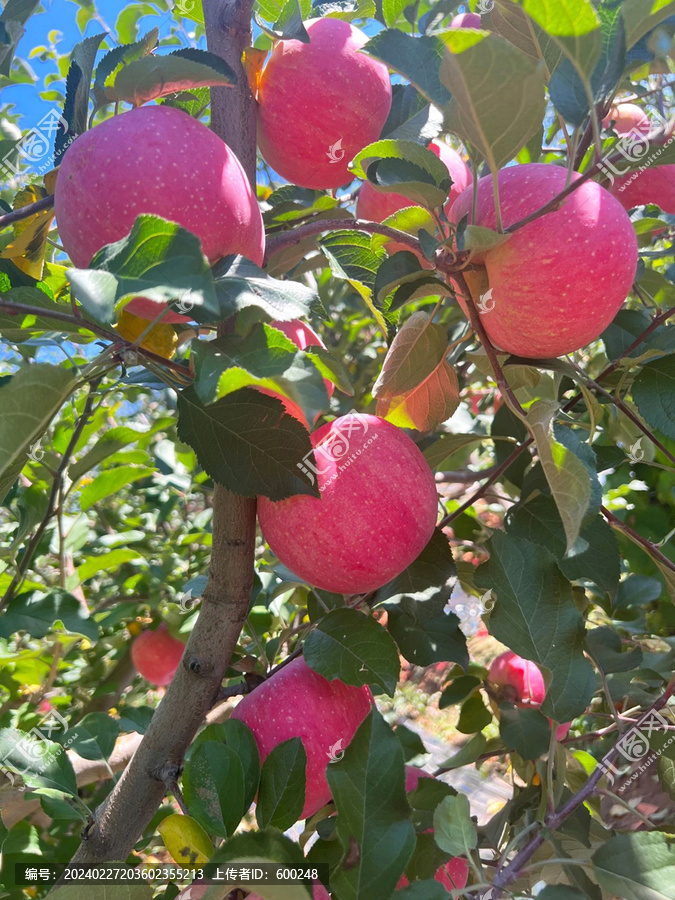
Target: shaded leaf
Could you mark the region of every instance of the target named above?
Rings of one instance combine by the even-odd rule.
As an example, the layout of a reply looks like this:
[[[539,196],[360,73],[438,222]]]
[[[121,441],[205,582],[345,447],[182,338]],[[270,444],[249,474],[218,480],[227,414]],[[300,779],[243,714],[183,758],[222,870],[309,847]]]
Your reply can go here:
[[[272,825],[282,831],[294,824],[299,818],[305,802],[305,787],[307,756],[301,739],[297,737],[282,742],[271,751],[263,763],[260,780],[260,787],[256,811],[256,818],[260,829]]]

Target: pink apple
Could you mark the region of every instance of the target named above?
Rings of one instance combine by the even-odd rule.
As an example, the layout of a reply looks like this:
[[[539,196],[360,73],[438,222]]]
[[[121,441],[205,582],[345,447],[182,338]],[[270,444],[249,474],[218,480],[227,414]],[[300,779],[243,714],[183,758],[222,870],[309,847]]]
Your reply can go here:
[[[432,536],[437,518],[437,498],[434,477],[419,449],[405,433],[381,418],[363,414],[349,414],[319,428],[311,435],[316,465],[307,460],[308,478],[316,477],[321,496],[297,495],[275,503],[261,496],[258,501],[258,518],[263,535],[281,562],[302,579],[324,590],[347,594],[363,593],[377,589],[399,574],[417,558]]]
[[[63,245],[75,266],[86,267],[100,247],[125,237],[139,214],[154,214],[175,222],[194,233],[201,241],[203,251],[211,263],[228,254],[240,254],[261,265],[264,253],[264,227],[255,194],[238,159],[225,143],[204,125],[181,110],[165,106],[144,106],[115,116],[79,136],[67,150],[61,164],[55,192],[55,212]]]
[[[481,16],[474,13],[467,12],[456,15],[451,21],[449,26],[452,28],[469,28],[482,29],[482,23]]]
[[[309,667],[301,656],[285,666],[240,701],[231,717],[242,720],[254,733],[262,762],[278,744],[295,737],[301,737],[307,756],[305,803],[300,818],[310,817],[330,801],[331,795],[325,775],[329,762],[343,751],[352,739],[357,729],[372,707],[373,700],[370,688],[350,686],[338,680],[329,681]]]
[[[183,642],[173,637],[168,633],[165,623],[161,623],[159,627],[154,631],[147,629],[137,636],[131,645],[131,656],[134,665],[141,676],[151,683],[161,686],[169,684],[180,662],[185,646]]]
[[[414,202],[400,194],[379,191],[368,181],[364,181],[359,190],[356,206],[356,217],[378,223],[402,209],[414,205]],[[471,170],[458,152],[442,141],[432,140],[428,147],[446,166],[453,182],[445,208],[447,214],[452,205],[464,189],[472,183]],[[411,250],[407,245],[391,241],[385,246],[390,254],[402,250]]]
[[[378,138],[390,110],[392,93],[388,69],[383,63],[360,51],[369,37],[347,22],[333,18],[319,18],[304,23],[311,42],[305,43],[295,40],[279,41],[274,48],[261,77],[258,95],[259,108],[258,133],[260,152],[268,164],[288,181],[304,187],[318,189],[336,188],[352,180],[347,166],[360,149]]]
[[[453,857],[446,863],[439,867],[434,877],[450,891],[465,887],[468,881],[469,867],[467,859],[463,857]],[[421,769],[413,766],[405,766],[406,778],[406,792],[408,793],[416,789],[421,778],[433,778],[433,776]],[[400,888],[409,884],[408,878],[403,874],[396,887]],[[429,834],[434,829],[428,829]]]
[[[668,164],[659,166],[652,164],[643,171],[636,170],[615,181],[609,189],[626,210],[648,204],[655,204],[666,213],[671,214],[675,213],[675,164]]]
[[[630,133],[634,131],[642,135],[647,135],[651,130],[651,123],[649,118],[642,108],[632,103],[619,103],[611,108],[607,116],[604,118],[602,123],[604,128],[608,129],[613,122],[613,130],[618,134],[622,135]]]
[[[503,351],[528,358],[555,357],[574,351],[597,339],[623,305],[637,271],[637,238],[627,213],[609,192],[590,180],[567,196],[558,210],[546,214],[514,232],[509,239],[482,254],[476,254],[473,261],[484,263],[491,293],[491,309],[480,316],[483,325],[493,344]],[[541,208],[566,187],[567,170],[552,164],[525,164],[504,168],[498,174],[499,194],[504,228]],[[472,219],[472,187],[465,190],[452,207],[450,219],[458,223],[466,214],[474,224],[496,229],[492,176],[487,176],[478,182],[476,217]]]
[[[493,684],[502,688],[502,698],[508,702],[512,702],[520,707],[539,708],[543,702],[546,694],[546,688],[543,676],[538,666],[532,661],[520,657],[511,651],[507,651],[495,658],[491,663],[488,674],[488,680]],[[556,739],[561,740],[567,736],[571,726],[570,722],[559,725],[556,732]]]
[[[148,298],[144,297],[136,297],[127,303],[125,309],[130,313],[144,319],[151,321],[155,320],[166,307],[166,303]],[[190,316],[184,315],[170,310],[162,316],[160,322],[167,324],[184,324],[193,321]]]

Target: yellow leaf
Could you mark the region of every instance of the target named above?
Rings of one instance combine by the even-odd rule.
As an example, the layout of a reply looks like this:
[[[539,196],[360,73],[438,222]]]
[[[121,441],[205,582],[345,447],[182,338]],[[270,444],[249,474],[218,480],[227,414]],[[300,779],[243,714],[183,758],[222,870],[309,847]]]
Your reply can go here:
[[[242,58],[242,62],[252,94],[256,99],[262,74],[263,65],[268,51],[252,47],[245,48]]]
[[[175,355],[178,339],[175,329],[171,326],[160,321],[151,328],[141,342],[140,346],[157,354],[166,359],[170,359]],[[150,321],[134,315],[124,308],[120,314],[115,328],[120,336],[133,343],[149,328]]]
[[[459,386],[456,373],[447,360],[442,359],[432,373],[407,394],[390,399],[378,401],[376,414],[386,419],[396,426],[404,428],[414,428],[420,431],[432,429],[452,416],[459,403]]]
[[[14,230],[15,240],[5,248],[0,257],[13,260],[14,264],[23,272],[38,280],[42,279],[47,238],[53,217],[53,210],[44,210],[14,224]],[[29,185],[18,192],[13,203],[13,209],[17,210],[48,196],[48,191],[38,185]]]
[[[200,866],[208,862],[214,851],[213,844],[205,831],[197,821],[188,816],[177,814],[172,814],[161,821],[158,828],[167,850],[177,865]]]
[[[59,169],[58,167],[51,170],[44,175],[43,179],[45,187],[48,193],[52,195],[54,194]]]

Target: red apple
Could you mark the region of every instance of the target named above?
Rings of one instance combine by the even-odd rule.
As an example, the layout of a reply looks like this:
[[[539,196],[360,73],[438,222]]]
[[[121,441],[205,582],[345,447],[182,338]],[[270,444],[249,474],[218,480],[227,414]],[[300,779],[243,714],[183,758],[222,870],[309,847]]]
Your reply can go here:
[[[333,18],[319,18],[304,23],[311,42],[305,44],[297,40],[278,41],[261,76],[258,94],[259,109],[258,134],[260,152],[269,165],[287,180],[304,187],[318,189],[337,188],[353,179],[347,168],[350,160],[365,146],[378,138],[390,110],[392,93],[388,69],[383,63],[360,51],[369,37],[347,22]]]
[[[134,297],[124,308],[130,313],[144,319],[151,321],[155,320],[166,307],[167,304],[163,302],[144,297]],[[184,324],[192,321],[191,317],[171,310],[171,309],[162,316],[160,322],[167,324]]]
[[[635,207],[653,203],[666,213],[671,214],[675,213],[675,164],[668,164],[659,166],[653,164],[642,171],[637,170],[617,179],[609,189],[627,211]]]
[[[175,222],[194,233],[201,241],[203,251],[211,263],[228,254],[240,254],[261,265],[264,253],[264,227],[255,194],[238,159],[225,143],[203,124],[180,110],[166,106],[144,106],[109,119],[78,137],[66,152],[60,167],[55,193],[55,212],[63,245],[75,266],[86,267],[100,247],[125,237],[139,214],[154,214]]]
[[[546,694],[546,689],[544,679],[540,669],[534,662],[520,657],[511,651],[507,651],[495,658],[491,663],[488,674],[488,680],[499,687],[503,688],[502,695],[505,700],[515,703],[519,707],[539,708],[543,702]],[[567,736],[571,726],[571,722],[559,725],[556,732],[556,739],[561,740]]]
[[[602,123],[604,128],[608,129],[613,122],[613,130],[620,135],[627,134],[634,131],[642,135],[648,134],[651,130],[651,123],[649,118],[642,108],[632,103],[619,103],[612,107]]]
[[[133,663],[140,675],[148,681],[159,686],[163,686],[169,684],[180,662],[185,646],[183,642],[173,637],[168,632],[164,622],[155,630],[145,630],[134,639],[131,648],[131,655]]]
[[[468,881],[469,867],[467,859],[463,857],[453,857],[446,863],[439,867],[434,877],[450,891],[465,887]],[[421,769],[413,766],[406,766],[406,793],[416,789],[421,778],[433,778],[433,776]],[[396,887],[400,888],[409,884],[408,878],[403,874]],[[430,828],[428,834],[434,831]]]
[[[413,201],[399,194],[378,191],[369,181],[364,181],[359,191],[356,206],[356,217],[379,223],[401,209],[414,205]],[[445,208],[447,214],[452,205],[464,189],[472,183],[471,170],[458,152],[442,141],[432,140],[428,147],[446,166],[453,182]],[[390,255],[400,250],[411,250],[407,245],[391,241],[385,246]],[[428,265],[428,261],[422,260]]]
[[[300,818],[310,817],[330,801],[331,795],[325,775],[328,763],[343,751],[372,707],[373,700],[370,688],[350,686],[338,680],[329,681],[309,667],[301,656],[289,663],[240,701],[231,716],[243,721],[254,733],[262,762],[278,744],[295,737],[301,737],[307,756],[306,785],[305,802]]]
[[[480,316],[490,340],[500,349],[526,358],[555,357],[577,350],[599,337],[621,308],[635,277],[638,257],[636,235],[627,213],[609,192],[594,182],[586,182],[566,197],[559,209],[544,215],[514,232],[508,240],[481,254],[475,254],[474,261],[484,263],[491,293],[490,309]],[[527,164],[508,167],[497,173],[503,224],[505,228],[541,208],[566,187],[566,169],[550,164]],[[467,214],[474,224],[496,229],[492,176],[479,180],[475,221],[472,217],[472,187],[465,190],[452,207],[450,218],[457,223]]]
[[[457,15],[451,20],[450,25],[451,28],[469,28],[482,29],[482,23],[481,16],[475,13],[466,12]]]
[[[377,589],[399,574],[417,558],[432,536],[437,518],[437,498],[434,477],[419,449],[405,433],[381,418],[363,414],[349,414],[321,427],[311,435],[316,465],[306,459],[306,474],[311,481],[316,477],[321,496],[297,495],[275,503],[261,496],[258,501],[258,518],[263,535],[280,561],[301,578],[324,590],[347,594],[362,593]]]

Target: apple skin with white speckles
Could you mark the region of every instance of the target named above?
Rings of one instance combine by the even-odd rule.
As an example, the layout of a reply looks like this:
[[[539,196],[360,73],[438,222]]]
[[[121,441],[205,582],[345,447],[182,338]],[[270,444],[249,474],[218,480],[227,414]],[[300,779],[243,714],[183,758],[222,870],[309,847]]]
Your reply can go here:
[[[509,353],[529,358],[557,357],[585,346],[597,338],[610,323],[625,301],[635,276],[638,258],[636,235],[626,211],[609,192],[594,182],[586,182],[568,196],[557,211],[548,213],[514,232],[507,241],[473,258],[486,266],[493,308],[480,316],[489,337],[495,346]],[[566,170],[555,165],[534,163],[508,167],[499,171],[498,178],[503,224],[507,227],[542,207],[566,187]],[[472,219],[472,187],[465,190],[451,208],[450,219],[457,224],[465,214],[473,224],[496,229],[492,176],[480,179],[478,186],[476,218]]]
[[[55,212],[62,242],[75,267],[86,267],[99,248],[125,237],[139,214],[153,214],[175,222],[192,232],[200,239],[204,253],[211,263],[228,254],[241,254],[261,265],[264,253],[264,227],[255,195],[237,157],[222,140],[203,124],[180,110],[165,106],[148,106],[134,109],[109,119],[77,137],[63,157],[55,190]]]
[[[368,40],[368,36],[347,22],[332,18],[322,18],[304,22],[310,40],[308,44],[295,40],[279,41],[273,50],[262,74],[258,94],[258,137],[260,152],[268,164],[288,181],[303,187],[322,190],[336,188],[353,180],[347,165],[363,147],[378,139],[391,107],[392,91],[388,69],[383,63],[359,51]],[[330,149],[341,142],[331,155]]]
[[[321,589],[342,594],[357,594],[377,589],[399,574],[418,557],[432,536],[436,522],[438,503],[434,477],[420,450],[404,432],[379,417],[351,413],[321,427],[311,435],[321,496],[297,495],[275,503],[261,496],[258,501],[258,518],[263,535],[278,558],[299,577]],[[351,429],[346,441],[340,437]]]
[[[620,103],[610,109],[608,115],[604,118],[602,124],[607,130],[613,122],[613,128],[616,133],[623,135],[635,131],[639,134],[646,135],[651,131],[651,123],[648,115],[640,107],[635,104],[629,103]]]
[[[165,623],[161,624],[155,631],[146,629],[135,638],[131,646],[131,655],[133,664],[141,676],[151,683],[161,686],[169,684],[180,662],[185,646],[183,642],[175,638],[168,633]]]
[[[652,165],[641,172],[637,171],[615,180],[614,184],[608,188],[626,210],[652,203],[656,205],[664,212],[668,214],[675,214],[675,164],[667,164],[660,166]]]
[[[450,25],[451,28],[472,28],[479,29],[483,28],[482,23],[481,16],[475,13],[462,13],[457,15],[451,20]]]
[[[356,217],[380,223],[400,209],[415,205],[413,201],[399,194],[379,191],[368,181],[364,181],[358,193],[356,208]],[[428,147],[446,166],[453,182],[445,208],[447,214],[452,205],[464,189],[472,183],[471,170],[457,151],[442,141],[432,140]],[[410,250],[409,246],[392,241],[385,246],[389,254],[402,250]],[[420,253],[420,259],[426,267],[431,265]]]
[[[309,667],[301,656],[287,664],[238,703],[231,717],[242,720],[254,734],[262,762],[278,744],[295,737],[301,738],[307,757],[305,802],[301,815],[303,819],[312,816],[332,799],[325,773],[331,757],[331,750],[341,740],[340,750],[344,750],[373,706],[372,694],[369,688],[347,685],[338,680],[329,681]]]
[[[468,860],[464,857],[452,857],[448,862],[439,867],[433,878],[441,883],[450,891],[466,887],[468,881],[469,869]],[[405,769],[406,781],[406,792],[408,793],[416,789],[421,778],[435,778],[431,774],[417,767],[406,765]],[[408,879],[404,874],[399,881],[397,887],[401,888],[410,884]],[[427,833],[434,832],[430,828]]]

